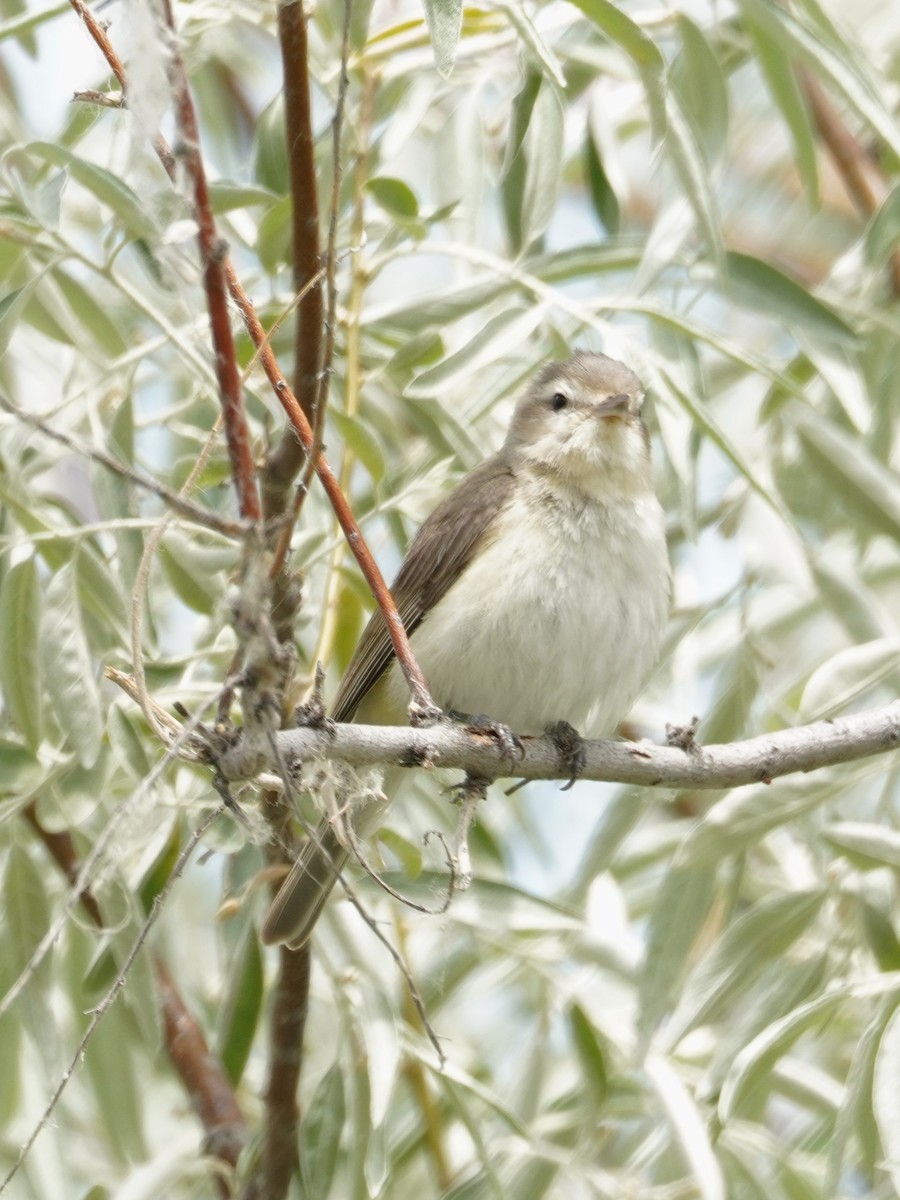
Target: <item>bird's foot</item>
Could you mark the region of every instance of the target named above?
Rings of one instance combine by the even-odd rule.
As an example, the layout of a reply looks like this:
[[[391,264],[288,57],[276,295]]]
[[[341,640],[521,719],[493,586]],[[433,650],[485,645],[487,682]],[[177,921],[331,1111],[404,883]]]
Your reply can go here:
[[[511,769],[524,757],[524,745],[516,733],[507,726],[492,720],[484,714],[472,715],[450,710],[448,714],[453,720],[464,721],[468,732],[489,737],[496,742],[502,753],[504,759]]]
[[[570,776],[562,790],[569,790],[583,773],[586,763],[585,741],[576,729],[566,721],[561,721],[548,728],[547,734],[555,743],[564,769]]]

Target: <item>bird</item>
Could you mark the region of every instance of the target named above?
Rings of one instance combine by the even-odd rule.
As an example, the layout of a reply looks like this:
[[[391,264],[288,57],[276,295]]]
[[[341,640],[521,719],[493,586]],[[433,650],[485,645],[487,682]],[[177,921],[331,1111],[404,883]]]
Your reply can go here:
[[[663,510],[653,487],[649,432],[641,417],[644,384],[628,366],[603,354],[581,350],[542,367],[516,403],[502,448],[465,476],[427,518],[411,543],[392,588],[395,603],[435,702],[447,713],[478,715],[517,735],[538,735],[562,727],[595,737],[613,734],[655,667],[668,614],[670,579]],[[307,842],[272,903],[260,933],[265,944],[305,945],[348,856],[347,837],[326,818]],[[331,714],[334,720],[373,724],[405,724],[409,695],[380,609],[374,610],[339,686]],[[385,812],[384,796],[352,816],[355,837],[374,834]]]

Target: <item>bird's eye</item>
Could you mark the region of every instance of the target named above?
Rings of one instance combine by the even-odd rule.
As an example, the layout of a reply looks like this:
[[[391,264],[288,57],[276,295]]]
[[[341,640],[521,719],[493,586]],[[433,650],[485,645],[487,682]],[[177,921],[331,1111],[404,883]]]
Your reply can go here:
[[[567,406],[569,402],[568,398],[565,394],[558,392],[553,395],[551,402],[553,410],[558,412]]]

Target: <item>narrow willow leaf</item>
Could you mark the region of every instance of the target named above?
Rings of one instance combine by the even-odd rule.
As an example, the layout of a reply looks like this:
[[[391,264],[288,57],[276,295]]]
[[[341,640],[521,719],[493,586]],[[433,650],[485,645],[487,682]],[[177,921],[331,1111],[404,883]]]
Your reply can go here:
[[[692,127],[684,115],[674,94],[670,91],[666,98],[666,131],[665,150],[678,176],[699,227],[698,232],[705,242],[709,254],[720,270],[724,259],[720,217],[708,170]]]
[[[691,127],[697,135],[707,163],[712,165],[719,157],[727,140],[729,117],[729,99],[727,87],[719,60],[699,26],[681,12],[676,17],[676,27],[682,48],[669,69],[669,82],[676,90],[681,108]]]
[[[605,1102],[609,1091],[607,1056],[602,1041],[583,1008],[574,1003],[569,1011],[569,1025],[572,1038],[590,1096],[594,1107],[599,1110]]]
[[[526,174],[522,206],[522,245],[531,245],[545,233],[555,212],[563,174],[563,158],[565,141],[564,114],[556,89],[549,85],[542,87],[537,97],[527,137]]]
[[[661,52],[651,37],[611,0],[571,0],[574,4],[614,42],[620,46],[641,69],[650,69],[662,73],[665,69],[665,61]]]
[[[886,263],[891,255],[900,248],[900,187],[895,187],[885,198],[872,218],[866,231],[864,245],[867,261],[873,265],[880,267]]]
[[[791,60],[785,53],[777,20],[771,16],[768,7],[757,0],[740,0],[745,29],[754,42],[757,61],[762,71],[771,94],[787,125],[794,144],[796,165],[811,205],[817,208],[819,201],[819,179],[815,137],[807,106]]]
[[[53,682],[49,692],[50,705],[59,724],[83,767],[92,767],[99,753],[104,726],[95,666],[88,651],[76,594],[76,584],[72,564],[67,564],[56,573],[47,590],[45,608],[42,620],[42,664],[46,679]]]
[[[891,1177],[895,1189],[900,1190],[900,1007],[890,1019],[881,1039],[874,1067],[873,1090],[873,1108],[884,1151],[885,1166]]]
[[[767,10],[779,20],[781,44],[790,45],[799,58],[808,63],[816,74],[828,79],[860,116],[885,143],[896,157],[900,157],[900,133],[893,115],[872,83],[873,74],[868,62],[856,62],[851,43],[834,32],[834,45],[830,46],[823,40],[820,29],[814,31],[807,28],[796,14],[771,0],[764,0]]]
[[[40,633],[42,600],[36,565],[32,557],[8,568],[0,588],[0,644],[3,648],[0,658],[0,676],[6,707],[30,748],[36,749],[42,737],[40,649]]]
[[[351,417],[333,407],[329,410],[328,419],[333,422],[346,445],[365,468],[375,483],[379,483],[385,478],[386,468],[384,453],[369,424],[357,417]]]
[[[822,773],[818,778],[799,782],[780,780],[766,786],[740,788],[730,793],[711,808],[691,832],[684,844],[682,854],[688,863],[707,863],[720,861],[724,856],[742,851],[762,840],[768,833],[825,804],[842,790],[842,785],[835,781],[834,774]]]
[[[6,351],[12,336],[26,308],[39,281],[40,275],[21,287],[11,291],[0,297],[0,354]]]
[[[725,1182],[710,1140],[707,1118],[699,1110],[685,1083],[666,1059],[654,1054],[648,1056],[644,1064],[644,1069],[650,1082],[663,1104],[676,1139],[689,1166],[697,1194],[704,1200],[726,1200]]]
[[[39,870],[29,852],[14,842],[7,853],[3,878],[4,955],[5,969],[13,979],[25,969],[34,951],[46,932],[51,917],[47,889],[51,876],[45,868]],[[16,1005],[22,1021],[49,1071],[56,1069],[56,1056],[58,1052],[58,1031],[50,1010],[51,960],[46,956],[29,975],[25,990]]]
[[[806,452],[824,480],[833,487],[834,495],[846,504],[849,511],[865,519],[871,527],[900,541],[900,483],[894,473],[880,463],[867,449],[859,438],[850,436],[820,412],[814,413],[796,404],[790,411],[791,420],[801,438]]]
[[[822,830],[822,837],[840,853],[846,856],[857,868],[865,870],[877,869],[887,866],[896,870],[900,869],[900,833],[883,825],[863,822],[844,821],[830,823]]]
[[[143,1103],[144,1089],[133,1051],[133,1026],[124,1006],[114,1004],[97,1027],[85,1057],[86,1070],[109,1141],[126,1160],[141,1161],[147,1157],[147,1149],[143,1129]],[[133,976],[130,981],[132,988],[138,985]]]
[[[442,77],[448,78],[454,66],[461,29],[463,4],[461,0],[424,0],[425,11],[431,38],[436,68]]]
[[[275,196],[282,197],[289,203],[289,170],[286,139],[283,95],[279,92],[275,99],[264,109],[257,121],[253,154],[253,176],[256,182]]]
[[[594,210],[608,233],[614,235],[619,232],[620,222],[620,210],[618,199],[606,173],[597,143],[589,127],[586,136],[584,146],[585,171]]]
[[[818,997],[769,1026],[738,1054],[731,1070],[725,1080],[719,1100],[719,1118],[726,1125],[765,1083],[769,1074],[776,1063],[806,1031],[825,1021],[846,998],[843,992],[833,992]]]
[[[527,53],[532,62],[539,66],[558,87],[566,88],[566,81],[561,65],[550,47],[544,39],[527,10],[514,0],[512,3],[500,3],[501,7],[516,30]]]
[[[94,343],[98,351],[110,358],[119,356],[125,353],[127,346],[119,326],[110,316],[106,306],[98,301],[87,287],[62,268],[56,268],[46,279],[52,278],[61,292],[74,320],[82,334],[78,344],[86,350]]]
[[[676,1010],[665,1030],[664,1045],[671,1049],[692,1029],[715,1018],[736,995],[746,991],[762,970],[768,960],[781,955],[806,930],[821,908],[827,895],[822,889],[786,893],[762,900],[728,927],[688,978]]]
[[[244,936],[241,946],[231,965],[228,989],[220,1009],[218,1041],[220,1059],[231,1083],[236,1086],[240,1083],[253,1043],[262,1007],[264,981],[262,957],[257,932],[251,927]]]
[[[183,602],[196,611],[206,614],[211,613],[224,588],[224,571],[233,564],[233,550],[227,547],[208,545],[171,529],[165,536],[159,550],[160,558],[172,587]]]
[[[455,385],[460,377],[470,376],[516,349],[532,334],[544,317],[543,305],[536,304],[526,309],[508,309],[489,320],[477,334],[468,341],[464,347],[437,365],[419,374],[406,389],[406,394],[413,399],[431,398],[442,390]]]
[[[807,682],[798,708],[802,719],[810,722],[830,716],[844,709],[861,696],[886,683],[900,670],[900,637],[886,637],[841,649],[817,669]]]
[[[878,1049],[887,1023],[891,1018],[896,1002],[895,998],[889,996],[882,1003],[854,1048],[852,1061],[846,1079],[844,1100],[835,1123],[828,1159],[828,1169],[822,1192],[826,1196],[837,1196],[847,1146],[855,1132],[862,1151],[862,1169],[871,1176],[882,1153],[873,1106],[873,1081]]]
[[[117,175],[82,158],[56,144],[44,142],[32,142],[23,148],[27,154],[66,169],[70,176],[115,214],[132,237],[151,242],[157,239],[157,230],[146,203],[126,184]]]
[[[859,342],[854,330],[832,309],[772,265],[752,256],[731,251],[726,256],[728,287],[739,301],[758,310],[772,319],[784,322],[789,331],[798,331],[822,340],[825,344],[842,343],[853,348]]]
[[[645,958],[639,986],[640,1013],[638,1027],[641,1044],[646,1048],[660,1021],[672,1006],[678,983],[685,971],[689,954],[702,925],[706,921],[715,892],[717,868],[715,864],[701,866],[676,862],[670,868],[656,893],[647,928]]]
[[[216,215],[240,209],[262,205],[269,207],[278,197],[270,189],[225,181],[216,181],[209,184],[209,191],[213,209]]]

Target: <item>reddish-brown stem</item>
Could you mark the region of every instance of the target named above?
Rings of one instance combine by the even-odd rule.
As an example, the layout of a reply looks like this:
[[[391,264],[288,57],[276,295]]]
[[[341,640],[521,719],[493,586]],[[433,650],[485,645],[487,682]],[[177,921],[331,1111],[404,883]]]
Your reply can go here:
[[[282,946],[279,952],[279,968],[272,991],[269,1033],[270,1050],[269,1071],[264,1093],[266,1116],[263,1126],[260,1168],[248,1182],[244,1200],[265,1196],[267,1200],[278,1200],[287,1194],[291,1180],[298,1167],[297,1129],[300,1118],[297,1091],[302,1062],[303,1037],[308,1010],[310,967],[310,951],[308,945],[297,952]],[[268,860],[277,866],[295,855],[296,846],[289,812],[280,793],[269,791],[262,795],[262,808],[276,834],[267,847]],[[280,885],[280,880],[273,884],[273,895]]]
[[[179,154],[185,165],[193,190],[194,208],[215,360],[215,368],[233,480],[237,492],[241,516],[252,521],[261,520],[262,513],[256,481],[251,438],[244,405],[243,390],[229,315],[224,266],[227,248],[217,234],[199,142],[199,128],[183,62],[178,48],[170,0],[163,0],[163,13],[172,36],[170,71],[177,120],[182,143]]]
[[[232,1087],[217,1057],[210,1051],[200,1026],[186,1007],[163,961],[156,955],[154,966],[163,1019],[164,1038],[167,1050],[205,1131],[205,1151],[214,1158],[235,1168],[249,1135],[245,1118],[239,1107]],[[223,1178],[218,1183],[223,1196],[230,1196],[232,1192],[231,1182]]]
[[[381,574],[364,540],[343,493],[324,456],[320,454],[315,460],[314,466],[343,531],[386,621],[394,650],[409,687],[415,707],[426,714],[435,710],[423,676],[415,660],[401,620]],[[251,301],[241,285],[231,262],[227,258],[222,265],[230,293],[242,316],[251,339],[259,354],[259,360],[293,427],[287,432],[291,438],[298,439],[307,452],[312,448],[313,438],[311,426],[279,367]],[[104,31],[87,13],[81,0],[70,0],[127,94],[127,78]],[[170,178],[174,173],[171,151],[163,140],[157,137],[154,146]]]
[[[364,539],[338,481],[321,453],[314,462],[316,471],[348,543],[384,616],[398,661],[403,671],[415,706],[426,713],[435,709],[423,676],[414,657],[403,625],[390,592]],[[259,360],[301,444],[308,449],[313,446],[313,432],[297,399],[281,372],[276,359],[266,341],[265,332],[250,301],[238,283],[232,264],[227,264],[226,273],[233,298],[242,315],[252,341],[259,349]]]
[[[308,67],[307,22],[302,3],[296,0],[278,8],[278,28],[283,67],[285,121],[292,204],[292,255],[294,288],[299,294],[321,270],[318,203]],[[307,421],[315,427],[322,355],[323,307],[323,288],[321,281],[306,291],[298,305],[295,320],[295,362],[294,389]],[[269,457],[266,473],[266,490],[275,493],[266,505],[267,514],[286,511],[286,492],[302,466],[305,450],[287,428],[278,446]]]
[[[219,1061],[209,1050],[200,1028],[184,1003],[161,958],[155,956],[153,961],[167,1052],[187,1092],[194,1110],[205,1132],[205,1147],[209,1155],[233,1169],[249,1136],[248,1127],[231,1085]],[[81,864],[70,831],[52,831],[45,828],[38,817],[36,804],[32,801],[23,810],[23,815],[69,883],[73,886],[80,874]],[[95,926],[102,929],[104,922],[99,904],[91,891],[85,888],[78,897],[82,907]],[[232,1194],[230,1182],[221,1174],[218,1179],[219,1192],[226,1198]]]

